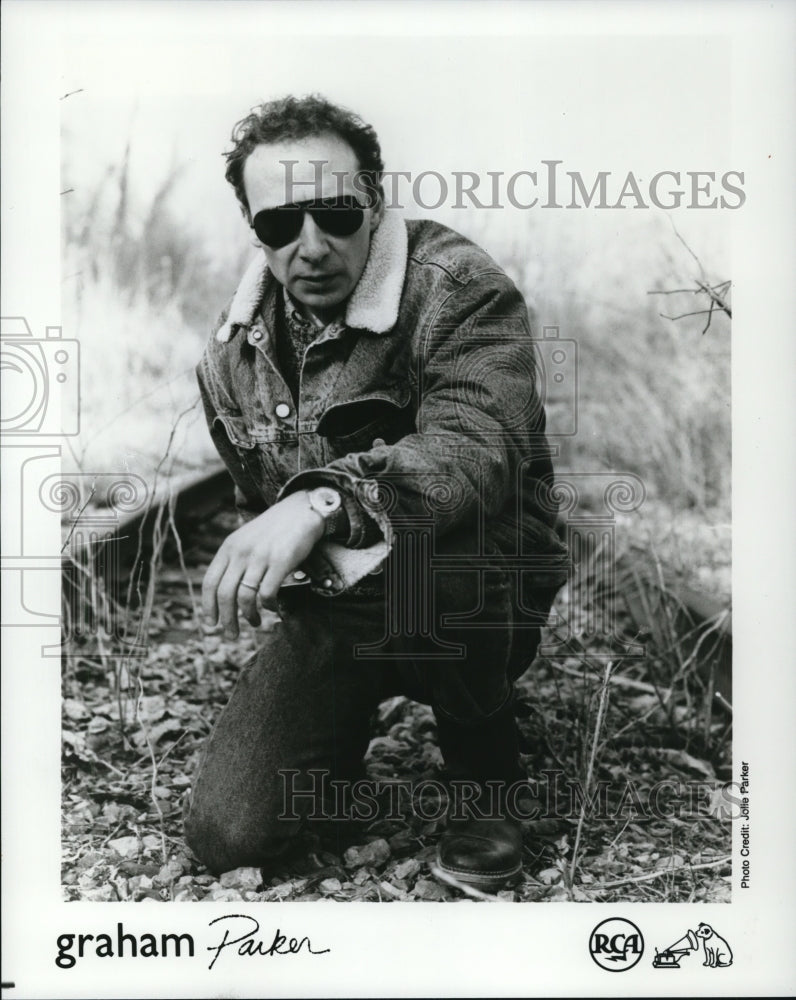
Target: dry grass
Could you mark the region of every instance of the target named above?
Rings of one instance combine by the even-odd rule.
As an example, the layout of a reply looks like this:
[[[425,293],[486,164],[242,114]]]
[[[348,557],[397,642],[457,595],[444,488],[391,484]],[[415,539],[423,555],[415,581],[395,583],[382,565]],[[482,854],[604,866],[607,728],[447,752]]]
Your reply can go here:
[[[730,322],[719,315],[703,338],[704,316],[673,322],[660,316],[661,300],[648,296],[648,290],[687,287],[700,277],[697,266],[664,217],[654,216],[629,224],[608,219],[560,218],[567,213],[553,213],[555,217],[533,218],[502,255],[497,244],[492,252],[511,272],[536,313],[538,330],[546,325],[559,326],[560,336],[577,340],[579,358],[578,434],[564,443],[558,471],[607,470],[633,472],[643,479],[649,496],[678,511],[694,510],[712,520],[729,521],[730,477]],[[551,385],[548,425],[554,435],[561,406]],[[667,300],[666,307],[677,315],[681,305],[693,308],[693,296],[687,293]]]
[[[194,406],[190,418],[181,420],[173,452],[176,473],[196,469],[216,457],[205,428],[194,373],[211,325],[231,292],[236,261],[230,262],[229,274],[212,264],[183,221],[171,215],[168,196],[179,181],[179,171],[169,172],[147,205],[129,189],[127,158],[118,169],[109,169],[97,188],[82,197],[74,191],[64,203],[64,326],[81,342],[81,434],[70,442],[73,466],[91,471],[136,472],[150,482],[180,414]]]

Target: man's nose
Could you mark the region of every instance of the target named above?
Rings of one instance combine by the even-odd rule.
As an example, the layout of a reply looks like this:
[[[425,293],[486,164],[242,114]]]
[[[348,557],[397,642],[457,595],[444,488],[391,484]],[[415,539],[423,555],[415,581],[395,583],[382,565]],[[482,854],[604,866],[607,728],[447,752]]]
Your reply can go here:
[[[328,252],[328,243],[324,234],[308,211],[304,216],[302,229],[300,234],[299,253],[303,258],[311,260],[321,260]]]

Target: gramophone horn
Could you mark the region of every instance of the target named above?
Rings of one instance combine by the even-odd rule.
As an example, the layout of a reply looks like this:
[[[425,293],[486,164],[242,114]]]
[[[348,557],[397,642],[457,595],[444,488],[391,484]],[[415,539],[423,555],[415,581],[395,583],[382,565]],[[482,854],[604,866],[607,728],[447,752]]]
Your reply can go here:
[[[686,952],[698,949],[698,941],[693,931],[689,930],[684,936],[665,950],[675,953],[680,952]]]

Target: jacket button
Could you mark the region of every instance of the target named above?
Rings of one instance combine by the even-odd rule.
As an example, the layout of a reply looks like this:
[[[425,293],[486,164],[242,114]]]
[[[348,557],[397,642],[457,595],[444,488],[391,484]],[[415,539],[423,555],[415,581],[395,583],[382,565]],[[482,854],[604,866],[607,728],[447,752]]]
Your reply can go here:
[[[278,403],[275,408],[275,412],[276,416],[282,419],[287,418],[290,414],[291,410],[289,405],[285,403]]]
[[[252,333],[252,339],[255,341],[259,341],[263,338],[263,334],[261,330],[254,330]]]
[[[325,578],[322,583],[322,587],[327,590],[332,588],[333,582],[331,578]]]

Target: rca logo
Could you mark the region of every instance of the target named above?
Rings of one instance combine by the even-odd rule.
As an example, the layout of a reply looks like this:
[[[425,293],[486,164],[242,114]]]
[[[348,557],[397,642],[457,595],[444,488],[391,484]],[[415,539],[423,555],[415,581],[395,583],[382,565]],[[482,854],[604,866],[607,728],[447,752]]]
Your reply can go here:
[[[604,969],[614,972],[622,972],[633,968],[641,959],[644,949],[643,935],[635,924],[623,918],[609,918],[596,926],[592,932],[589,941],[589,951],[595,963]]]

